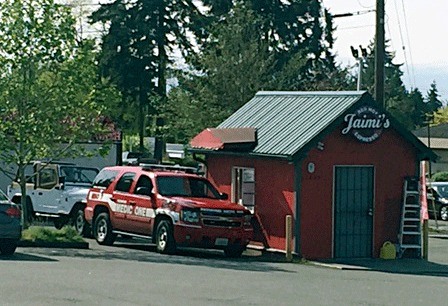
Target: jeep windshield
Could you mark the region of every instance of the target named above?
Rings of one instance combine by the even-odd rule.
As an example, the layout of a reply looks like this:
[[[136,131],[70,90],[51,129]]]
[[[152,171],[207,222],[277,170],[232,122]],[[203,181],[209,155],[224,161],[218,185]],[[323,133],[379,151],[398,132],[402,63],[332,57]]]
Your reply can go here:
[[[99,171],[95,168],[91,168],[72,166],[61,166],[60,169],[61,175],[65,177],[65,182],[68,183],[76,183],[91,184],[98,173]]]
[[[158,176],[156,180],[157,188],[160,195],[167,196],[192,197],[199,198],[203,198],[220,199],[221,195],[211,183],[205,179],[194,177],[172,176]]]

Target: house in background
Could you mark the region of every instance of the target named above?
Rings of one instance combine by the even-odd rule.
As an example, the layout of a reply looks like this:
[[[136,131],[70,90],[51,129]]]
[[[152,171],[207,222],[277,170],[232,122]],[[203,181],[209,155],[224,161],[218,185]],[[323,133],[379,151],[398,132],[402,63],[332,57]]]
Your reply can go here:
[[[444,123],[436,126],[423,127],[412,132],[422,141],[422,142],[433,150],[439,157],[436,163],[431,163],[431,174],[439,172],[448,172],[448,123]]]
[[[297,254],[308,259],[378,257],[384,241],[396,243],[401,219],[403,184],[406,177],[419,175],[419,162],[426,159],[435,160],[437,156],[415,136],[401,125],[376,103],[367,92],[352,92],[260,92],[217,127],[204,130],[191,140],[191,152],[206,163],[207,175],[222,191],[230,194],[231,199],[253,210],[257,220],[255,240],[267,248],[285,250],[285,219],[287,215],[293,216],[293,238],[291,242]]]

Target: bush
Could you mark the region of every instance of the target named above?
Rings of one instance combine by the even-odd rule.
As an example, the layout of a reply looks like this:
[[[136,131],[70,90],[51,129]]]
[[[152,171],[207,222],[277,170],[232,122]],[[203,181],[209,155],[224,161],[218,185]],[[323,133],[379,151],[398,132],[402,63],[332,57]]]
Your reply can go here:
[[[447,181],[448,181],[448,172],[437,172],[439,173],[435,173],[432,177],[432,181],[436,182]]]
[[[33,241],[33,242],[37,241],[56,242],[84,242],[83,238],[77,234],[76,230],[72,227],[66,226],[59,230],[54,229],[54,228],[38,226],[32,226],[22,232],[22,240]]]

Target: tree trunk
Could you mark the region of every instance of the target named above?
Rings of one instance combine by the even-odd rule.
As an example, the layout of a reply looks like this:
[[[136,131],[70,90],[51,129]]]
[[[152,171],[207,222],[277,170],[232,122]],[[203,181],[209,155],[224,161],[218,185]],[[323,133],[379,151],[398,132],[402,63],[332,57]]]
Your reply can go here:
[[[23,229],[27,229],[29,226],[29,217],[31,217],[27,214],[29,213],[26,200],[27,196],[26,184],[25,169],[25,165],[18,165],[18,173],[17,177],[19,178],[19,184],[21,192],[21,207],[22,225]]]

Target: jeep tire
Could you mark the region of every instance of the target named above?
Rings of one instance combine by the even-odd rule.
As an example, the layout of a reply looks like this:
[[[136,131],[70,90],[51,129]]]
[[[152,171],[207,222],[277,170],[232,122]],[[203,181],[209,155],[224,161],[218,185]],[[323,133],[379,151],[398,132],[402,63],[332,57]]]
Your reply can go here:
[[[63,228],[67,223],[67,218],[63,216],[59,216],[61,217],[54,218],[53,223],[55,228],[59,230]]]
[[[175,253],[176,249],[176,244],[174,239],[173,230],[171,223],[167,220],[161,220],[157,227],[156,234],[156,248],[157,252],[164,254],[171,254]]]
[[[97,215],[94,221],[93,234],[93,235],[97,242],[101,245],[111,245],[114,243],[116,236],[117,235],[112,232],[112,226],[110,220],[109,214],[105,212],[104,212]]]
[[[90,228],[89,224],[86,222],[83,208],[79,208],[74,212],[72,222],[74,227],[76,231],[79,235],[84,237],[88,237],[90,233],[89,233],[91,229]]]

